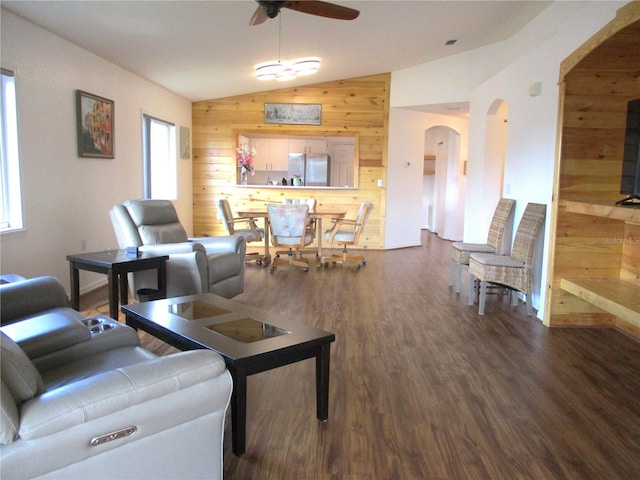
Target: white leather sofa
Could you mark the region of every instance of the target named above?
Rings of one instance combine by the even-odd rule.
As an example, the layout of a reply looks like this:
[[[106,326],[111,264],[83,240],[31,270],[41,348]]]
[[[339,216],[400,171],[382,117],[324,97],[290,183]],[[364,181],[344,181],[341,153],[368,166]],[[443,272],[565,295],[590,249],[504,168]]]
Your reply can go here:
[[[180,222],[172,202],[168,200],[140,199],[142,200],[128,200],[119,205],[115,205],[109,213],[120,248],[137,247],[142,252],[149,252],[170,256],[167,266],[167,297],[171,297],[210,292],[230,299],[244,291],[244,262],[246,250],[246,241],[241,235],[189,238]],[[129,284],[133,295],[142,288],[157,289],[157,274],[154,270],[138,272],[129,275]]]
[[[64,479],[150,479],[222,478],[224,420],[232,390],[232,380],[222,357],[213,351],[196,350],[159,357],[141,347],[135,330],[106,317],[86,318],[78,312],[69,308],[64,288],[53,277],[39,277],[0,286],[0,343],[1,351],[0,472],[3,480],[31,478]]]

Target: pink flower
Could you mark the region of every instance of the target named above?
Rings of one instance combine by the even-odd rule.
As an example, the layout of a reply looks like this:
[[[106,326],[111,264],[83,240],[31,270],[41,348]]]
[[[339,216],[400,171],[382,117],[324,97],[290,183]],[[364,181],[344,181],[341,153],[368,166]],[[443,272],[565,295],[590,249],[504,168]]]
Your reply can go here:
[[[245,147],[238,147],[236,150],[236,158],[238,166],[245,168],[251,175],[255,174],[253,165],[254,161],[254,157],[257,152],[254,148],[250,151]]]

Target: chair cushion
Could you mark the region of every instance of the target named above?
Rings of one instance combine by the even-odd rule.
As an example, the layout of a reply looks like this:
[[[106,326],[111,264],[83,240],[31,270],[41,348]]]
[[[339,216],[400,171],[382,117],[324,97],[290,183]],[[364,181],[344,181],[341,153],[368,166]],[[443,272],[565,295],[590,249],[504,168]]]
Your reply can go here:
[[[10,444],[16,437],[19,426],[19,413],[14,399],[4,381],[1,382],[0,397],[0,444]]]
[[[137,228],[143,245],[153,245],[179,243],[186,242],[188,239],[186,233],[180,223],[172,223],[174,224],[150,225],[142,225]]]
[[[39,373],[31,361],[21,348],[9,337],[5,333],[0,331],[0,375],[4,383],[13,397],[14,401],[19,404],[33,397],[44,390],[44,386],[43,381]]]
[[[351,243],[355,241],[355,237],[356,233],[355,231],[345,231],[339,230],[333,238],[333,242],[339,243],[340,242],[344,242]],[[325,230],[325,239],[328,241],[333,230]]]
[[[156,358],[156,355],[151,352],[140,347],[123,346],[122,347],[104,351],[93,355],[89,355],[77,361],[73,361],[42,372],[42,381],[47,391],[51,391],[66,385],[119,368]]]
[[[489,253],[493,254],[496,252],[494,248],[487,244],[471,243],[455,242],[452,244],[451,259],[455,262],[461,264],[468,265],[470,256],[471,254],[476,252],[483,253]]]
[[[172,203],[168,200],[127,200],[123,204],[127,209],[132,220],[136,226],[142,241],[143,245],[166,243],[177,243],[187,241],[187,236],[186,232],[180,223],[176,210]]]
[[[524,268],[525,264],[522,262],[511,257],[506,255],[502,255],[482,253],[472,253],[471,256],[474,260],[483,265],[502,267],[519,268]]]
[[[231,253],[219,253],[206,255],[209,266],[209,285],[228,278],[237,276],[243,267],[244,258],[237,254],[229,252]]]

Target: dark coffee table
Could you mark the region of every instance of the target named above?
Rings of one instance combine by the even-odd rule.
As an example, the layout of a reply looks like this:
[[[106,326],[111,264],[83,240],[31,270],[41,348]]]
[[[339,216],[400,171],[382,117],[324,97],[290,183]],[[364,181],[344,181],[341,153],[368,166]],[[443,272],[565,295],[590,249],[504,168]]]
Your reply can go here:
[[[246,432],[246,410],[247,376],[314,357],[316,361],[316,396],[317,418],[322,421],[328,420],[330,345],[335,339],[334,334],[305,325],[210,293],[121,306],[121,310],[125,313],[127,326],[143,330],[177,348],[184,350],[203,348],[214,350],[222,355],[232,376],[234,385],[231,402],[232,432],[232,448],[235,455],[241,455],[245,452]]]

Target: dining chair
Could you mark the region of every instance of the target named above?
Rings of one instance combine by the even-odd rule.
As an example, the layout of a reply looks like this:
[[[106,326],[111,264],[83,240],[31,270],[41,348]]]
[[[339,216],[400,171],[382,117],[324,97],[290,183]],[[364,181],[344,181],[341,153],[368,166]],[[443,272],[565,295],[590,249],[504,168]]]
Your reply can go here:
[[[274,256],[270,268],[270,272],[273,273],[278,265],[287,264],[291,266],[298,266],[303,268],[305,272],[308,272],[309,264],[308,260],[302,257],[302,249],[313,242],[314,237],[307,227],[309,207],[306,203],[294,204],[277,204],[269,203],[267,206],[272,245],[275,247],[287,248],[291,253],[284,257]]]
[[[332,219],[333,225],[331,229],[325,231],[325,239],[331,243],[339,244],[343,247],[341,254],[334,254],[321,259],[322,263],[326,266],[330,263],[355,266],[357,269],[368,262],[363,255],[350,255],[347,250],[348,245],[354,246],[358,244],[361,233],[364,231],[370,214],[373,207],[373,203],[364,201],[360,206],[356,219],[348,219],[344,218],[336,219]]]
[[[246,243],[261,242],[264,238],[265,233],[264,229],[257,226],[253,217],[234,217],[229,202],[225,197],[217,201],[218,217],[223,223],[229,235],[240,235],[245,238]],[[257,264],[262,264],[264,256],[261,252],[255,251],[245,253],[245,262],[256,261]]]
[[[282,203],[285,204],[292,205],[307,204],[309,207],[309,214],[312,214],[316,212],[316,206],[317,202],[316,199],[310,198],[285,198]],[[316,219],[312,218],[309,216],[307,220],[307,228],[311,233],[315,239],[317,224]],[[304,253],[312,253],[317,255],[318,251],[317,248],[307,248],[300,250]],[[277,251],[276,254],[277,255],[290,252]]]
[[[513,227],[513,220],[515,200],[511,199],[501,198],[498,203],[495,210],[491,221],[487,240],[487,244],[474,243],[456,242],[452,243],[450,263],[449,286],[453,285],[454,281],[454,272],[456,275],[456,292],[459,293],[461,286],[461,273],[463,265],[469,265],[469,259],[472,253],[487,253],[505,255],[509,253],[512,239],[511,234]]]
[[[479,296],[479,315],[484,314],[487,284],[497,284],[511,289],[512,305],[517,305],[517,293],[520,292],[526,295],[526,301],[527,315],[532,315],[533,311],[531,299],[532,291],[532,264],[536,243],[545,220],[546,212],[546,204],[528,203],[518,226],[515,237],[511,255],[502,255],[487,253],[472,253],[469,262],[470,285],[469,290],[469,306],[474,304],[474,283],[476,278],[480,283]]]

